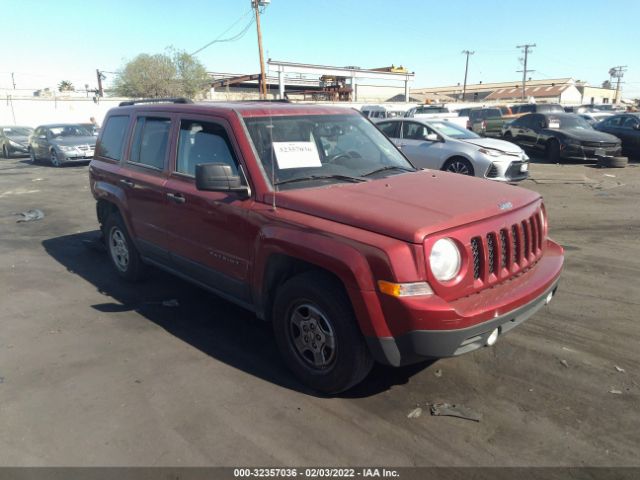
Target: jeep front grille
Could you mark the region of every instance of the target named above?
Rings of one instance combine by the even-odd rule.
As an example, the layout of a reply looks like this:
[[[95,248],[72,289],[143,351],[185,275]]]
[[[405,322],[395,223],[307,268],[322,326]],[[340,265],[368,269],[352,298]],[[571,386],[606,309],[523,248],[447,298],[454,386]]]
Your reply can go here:
[[[484,283],[492,283],[497,278],[503,279],[534,264],[540,258],[542,251],[542,226],[537,212],[531,217],[495,232],[489,232],[483,236],[476,236],[470,239],[470,247],[473,265],[473,280],[480,280]]]

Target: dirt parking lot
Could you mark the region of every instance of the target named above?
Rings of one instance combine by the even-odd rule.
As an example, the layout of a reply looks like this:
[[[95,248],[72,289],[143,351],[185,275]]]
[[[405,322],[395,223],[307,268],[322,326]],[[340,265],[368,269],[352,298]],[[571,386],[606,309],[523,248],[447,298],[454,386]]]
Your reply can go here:
[[[134,286],[119,282],[105,254],[87,247],[85,241],[95,237],[97,228],[86,165],[60,169],[31,165],[24,159],[2,160],[0,171],[0,465],[166,465],[258,465],[521,466],[639,465],[640,425],[640,169],[637,163],[621,170],[604,170],[581,164],[563,165],[532,163],[532,178],[521,185],[544,194],[553,237],[566,247],[566,266],[557,296],[551,304],[492,347],[465,356],[398,369],[377,366],[366,383],[337,398],[320,398],[301,389],[280,361],[269,327],[243,310],[159,271],[148,282]],[[481,422],[429,415],[429,402],[459,403],[482,415]],[[14,213],[38,207],[46,216],[33,222],[17,223]],[[408,419],[409,412],[422,406],[422,416]]]

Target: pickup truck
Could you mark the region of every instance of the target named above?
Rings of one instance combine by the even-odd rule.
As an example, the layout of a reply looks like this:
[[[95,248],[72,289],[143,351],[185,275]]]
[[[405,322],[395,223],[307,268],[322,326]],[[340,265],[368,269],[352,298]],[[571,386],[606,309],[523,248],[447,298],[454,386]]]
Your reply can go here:
[[[416,169],[374,125],[357,111],[335,107],[264,102],[194,104],[183,99],[166,102],[125,102],[107,113],[89,169],[90,187],[96,201],[97,217],[114,271],[125,281],[139,281],[153,265],[252,311],[273,326],[275,341],[287,366],[304,383],[315,390],[329,395],[349,388],[366,378],[375,360],[396,367],[430,358],[460,355],[492,344],[552,300],[563,265],[563,249],[549,238],[546,212],[540,195],[529,190],[451,173]]]
[[[508,123],[519,117],[518,115],[514,115],[510,107],[506,106],[495,106],[491,107],[481,108],[471,110],[469,114],[469,122],[472,131],[482,136],[491,137],[501,137],[503,126]]]
[[[469,117],[465,116],[461,116],[458,112],[450,110],[447,106],[427,105],[421,105],[410,109],[409,109],[405,115],[407,117],[412,117],[424,119],[439,120],[445,120],[453,123],[467,129]]]

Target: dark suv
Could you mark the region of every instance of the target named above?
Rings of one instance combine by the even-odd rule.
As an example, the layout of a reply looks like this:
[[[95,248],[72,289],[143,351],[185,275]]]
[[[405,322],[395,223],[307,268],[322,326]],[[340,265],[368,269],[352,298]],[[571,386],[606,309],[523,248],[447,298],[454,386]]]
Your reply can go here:
[[[111,260],[118,274],[129,281],[141,278],[147,265],[159,267],[242,306],[273,324],[276,341],[286,363],[300,379],[321,392],[342,392],[365,378],[375,360],[397,366],[426,358],[459,355],[491,344],[551,300],[563,265],[563,249],[548,238],[545,209],[538,193],[450,173],[416,169],[372,123],[354,110],[335,107],[258,102],[215,104],[168,103],[148,104],[130,102],[108,111],[90,167],[90,186],[97,203],[97,214]]]

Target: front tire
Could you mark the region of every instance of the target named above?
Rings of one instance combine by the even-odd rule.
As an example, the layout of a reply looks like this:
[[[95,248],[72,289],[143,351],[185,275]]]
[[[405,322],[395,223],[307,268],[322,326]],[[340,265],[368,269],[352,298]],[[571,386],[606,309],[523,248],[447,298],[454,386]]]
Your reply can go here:
[[[558,163],[560,159],[560,145],[558,141],[554,139],[555,140],[550,140],[547,144],[546,148],[546,152],[547,160],[553,163]]]
[[[373,365],[373,359],[358,326],[348,296],[338,281],[325,273],[312,271],[300,274],[288,280],[277,291],[273,311],[273,326],[276,340],[281,354],[286,364],[301,381],[315,390],[327,394],[333,394],[345,391],[363,380],[369,373]]]
[[[63,167],[62,166],[62,164],[55,150],[51,150],[50,155],[50,161],[52,165],[53,166],[57,168]]]
[[[455,157],[450,159],[446,162],[442,168],[443,171],[465,175],[474,176],[474,169],[471,163],[467,159],[460,157]]]
[[[104,230],[106,245],[110,260],[119,276],[130,282],[134,282],[143,278],[145,273],[146,267],[142,261],[138,251],[133,242],[121,217],[118,213],[112,213],[108,218],[104,226]]]

